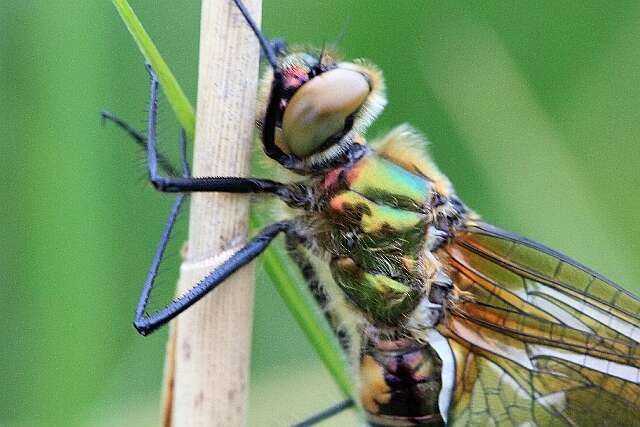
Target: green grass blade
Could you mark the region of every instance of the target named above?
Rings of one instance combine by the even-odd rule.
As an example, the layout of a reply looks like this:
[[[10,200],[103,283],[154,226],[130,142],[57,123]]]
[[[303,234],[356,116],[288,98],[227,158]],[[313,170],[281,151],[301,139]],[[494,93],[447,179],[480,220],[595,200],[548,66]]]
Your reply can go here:
[[[317,309],[308,291],[295,283],[285,266],[292,264],[282,250],[274,246],[268,249],[262,256],[265,269],[288,308],[345,396],[353,397],[353,387],[342,351],[324,319]],[[161,86],[181,125],[192,139],[195,132],[195,114],[193,108],[173,74],[132,9],[126,0],[112,0],[115,6],[143,55],[157,73]],[[252,229],[258,229],[264,224],[252,215],[251,223]]]
[[[113,3],[146,60],[149,62],[157,74],[161,86],[180,124],[185,130],[190,139],[193,139],[195,132],[195,118],[194,109],[186,96],[184,92],[148,34],[145,30],[135,13],[126,0],[113,0]]]

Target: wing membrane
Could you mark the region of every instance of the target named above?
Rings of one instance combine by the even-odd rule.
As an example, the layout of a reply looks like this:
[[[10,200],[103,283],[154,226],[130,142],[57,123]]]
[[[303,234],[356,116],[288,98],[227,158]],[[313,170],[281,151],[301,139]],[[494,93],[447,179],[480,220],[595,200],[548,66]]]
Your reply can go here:
[[[502,266],[526,280],[526,285],[533,286],[537,283],[551,288],[573,299],[583,302],[582,307],[592,306],[609,313],[613,317],[628,322],[636,331],[632,339],[640,343],[640,333],[638,326],[640,322],[640,300],[608,279],[558,252],[532,241],[484,223],[475,223],[467,226],[456,239],[456,244],[476,253],[489,261]],[[544,291],[541,287],[538,291]]]
[[[448,339],[457,359],[457,386],[451,411],[452,425],[470,425],[492,423],[496,425],[520,425],[524,424],[585,426],[598,425],[640,425],[640,418],[628,414],[640,412],[640,300],[602,276],[567,257],[540,244],[481,222],[468,223],[441,252],[441,258],[446,261],[460,294],[459,302],[449,308],[439,330]]]

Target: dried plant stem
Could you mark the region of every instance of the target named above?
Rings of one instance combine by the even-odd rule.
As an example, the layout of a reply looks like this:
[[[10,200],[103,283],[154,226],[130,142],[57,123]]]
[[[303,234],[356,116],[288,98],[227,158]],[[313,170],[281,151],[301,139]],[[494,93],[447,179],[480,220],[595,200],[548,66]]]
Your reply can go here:
[[[173,427],[196,426],[244,426],[246,419],[253,297],[253,271],[251,267],[244,267],[213,292],[181,315],[175,322],[169,347],[166,374],[165,424]],[[259,54],[258,43],[231,0],[202,0],[202,8],[196,132],[193,174],[197,176],[248,176],[250,168],[250,148],[253,135]],[[248,196],[240,195],[194,193],[191,205],[188,254],[181,270],[179,292],[186,290],[209,272],[245,240],[248,226]],[[247,0],[246,5],[258,23],[261,15],[261,0]]]

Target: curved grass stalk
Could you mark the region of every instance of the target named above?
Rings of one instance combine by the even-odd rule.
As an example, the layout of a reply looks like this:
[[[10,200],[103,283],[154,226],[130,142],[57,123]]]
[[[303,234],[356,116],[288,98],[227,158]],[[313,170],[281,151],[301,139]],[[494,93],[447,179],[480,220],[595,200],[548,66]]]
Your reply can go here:
[[[159,79],[160,85],[168,100],[178,120],[187,133],[189,139],[193,139],[195,132],[195,117],[194,110],[184,92],[148,34],[142,24],[129,4],[127,0],[113,0],[114,5],[130,33],[144,56],[146,61],[151,64]]]

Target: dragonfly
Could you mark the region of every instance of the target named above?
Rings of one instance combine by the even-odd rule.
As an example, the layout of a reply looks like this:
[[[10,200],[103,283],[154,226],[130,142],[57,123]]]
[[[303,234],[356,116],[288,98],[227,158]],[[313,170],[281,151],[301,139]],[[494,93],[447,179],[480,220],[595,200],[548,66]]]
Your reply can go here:
[[[640,299],[603,276],[553,249],[488,223],[462,202],[448,178],[440,171],[429,154],[425,137],[409,125],[400,125],[382,137],[368,141],[365,134],[387,103],[382,71],[366,60],[345,61],[326,49],[290,49],[281,43],[273,43],[261,32],[240,0],[233,0],[258,40],[269,67],[260,83],[257,125],[264,154],[281,170],[298,177],[284,182],[252,177],[191,177],[186,159],[186,135],[181,135],[182,172],[178,171],[158,149],[156,136],[158,80],[150,66],[151,92],[146,136],[110,113],[102,114],[128,131],[147,150],[150,181],[159,192],[178,193],[136,308],[134,326],[143,336],[152,333],[198,301],[243,266],[259,256],[278,235],[284,235],[286,249],[334,331],[351,365],[354,383],[358,384],[356,400],[372,426],[500,425],[581,426],[617,425],[640,426]],[[282,220],[269,225],[183,295],[157,311],[147,312],[149,298],[174,224],[186,193],[195,192],[263,193],[283,201]],[[347,400],[300,424],[310,425],[351,406]]]

